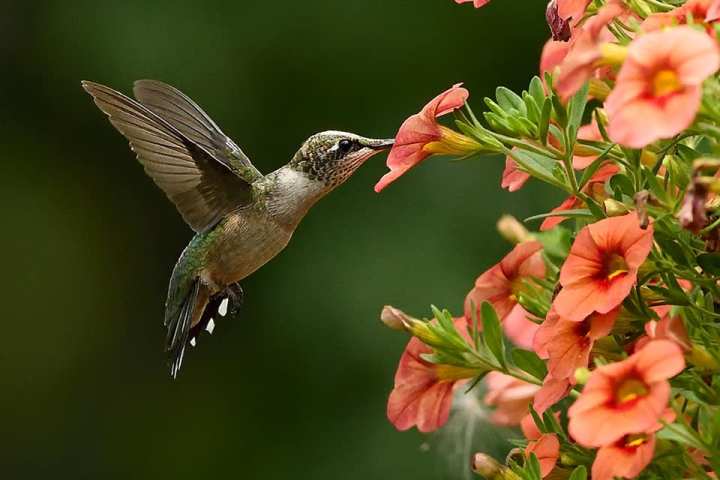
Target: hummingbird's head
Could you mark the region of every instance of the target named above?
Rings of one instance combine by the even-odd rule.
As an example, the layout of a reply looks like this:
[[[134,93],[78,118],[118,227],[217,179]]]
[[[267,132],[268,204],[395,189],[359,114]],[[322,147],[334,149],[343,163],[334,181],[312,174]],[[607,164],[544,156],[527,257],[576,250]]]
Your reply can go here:
[[[382,140],[366,138],[350,133],[335,131],[326,131],[314,135],[305,141],[290,163],[291,167],[306,174],[311,179],[321,181],[331,189],[341,184],[346,180],[368,159],[376,154],[391,148],[395,140],[389,139]]]

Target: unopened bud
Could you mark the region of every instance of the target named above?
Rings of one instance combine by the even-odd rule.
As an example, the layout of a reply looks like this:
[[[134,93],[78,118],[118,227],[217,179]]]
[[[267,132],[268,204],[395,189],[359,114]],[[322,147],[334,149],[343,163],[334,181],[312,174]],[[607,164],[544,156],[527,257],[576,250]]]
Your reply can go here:
[[[498,220],[497,229],[501,236],[512,243],[519,244],[527,241],[532,240],[532,236],[524,226],[514,217],[510,215],[504,215]]]
[[[381,313],[380,318],[383,324],[393,330],[400,331],[407,331],[406,324],[408,326],[410,317],[401,310],[386,304]]]
[[[622,64],[627,56],[627,47],[612,43],[604,43],[600,46],[601,60],[602,64],[618,66]]]
[[[627,214],[629,211],[628,207],[624,204],[611,198],[604,200],[604,208],[606,213],[609,217],[613,217],[620,216]]]
[[[610,86],[605,82],[599,79],[592,78],[589,82],[589,96],[595,99],[600,101],[604,101],[609,95],[611,91]]]
[[[591,374],[591,372],[588,368],[584,367],[575,370],[574,374],[577,384],[583,385],[587,383]]]
[[[646,149],[643,149],[640,156],[640,160],[641,164],[649,168],[653,168],[657,162],[657,155],[653,152]]]
[[[519,480],[519,477],[506,466],[501,464],[491,456],[483,453],[476,453],[472,460],[472,471],[488,480]]]

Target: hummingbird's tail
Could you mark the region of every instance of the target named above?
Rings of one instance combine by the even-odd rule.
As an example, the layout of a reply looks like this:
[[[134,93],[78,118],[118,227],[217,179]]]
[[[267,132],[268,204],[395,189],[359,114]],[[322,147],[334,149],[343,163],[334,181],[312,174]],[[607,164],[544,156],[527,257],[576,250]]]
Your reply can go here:
[[[243,300],[244,294],[239,284],[228,285],[224,290],[212,294],[209,287],[204,284],[198,275],[188,272],[181,257],[173,272],[168,293],[165,316],[165,326],[167,327],[166,350],[171,375],[176,378],[181,367],[186,349],[189,345],[195,348],[198,338],[203,331],[213,332],[216,320],[229,314],[233,315],[237,312]]]

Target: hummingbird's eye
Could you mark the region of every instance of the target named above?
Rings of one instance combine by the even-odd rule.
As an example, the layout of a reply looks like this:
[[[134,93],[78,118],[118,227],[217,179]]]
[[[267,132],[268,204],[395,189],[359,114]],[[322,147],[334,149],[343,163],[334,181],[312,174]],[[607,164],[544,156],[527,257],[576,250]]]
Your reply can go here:
[[[353,146],[353,142],[347,139],[343,139],[339,141],[338,146],[339,151],[343,154],[347,153],[351,150]]]

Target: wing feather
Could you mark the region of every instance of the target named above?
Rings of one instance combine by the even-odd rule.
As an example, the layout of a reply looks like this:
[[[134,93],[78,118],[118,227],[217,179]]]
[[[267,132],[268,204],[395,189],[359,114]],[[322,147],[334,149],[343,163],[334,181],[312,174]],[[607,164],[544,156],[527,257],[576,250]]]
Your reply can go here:
[[[142,104],[108,87],[90,82],[83,82],[83,87],[93,97],[96,104],[108,117],[115,128],[126,137],[146,172],[173,202],[185,220],[195,231],[202,232],[211,227],[226,214],[252,201],[252,185],[241,177],[222,159],[218,159],[204,146]]]
[[[211,118],[189,97],[175,88],[162,82],[151,80],[140,80],[135,82],[134,89],[134,95],[146,107],[164,119],[189,139],[204,149],[220,162],[224,163],[238,175],[250,183],[262,178],[262,174],[254,167],[250,160],[232,140],[224,134]]]

